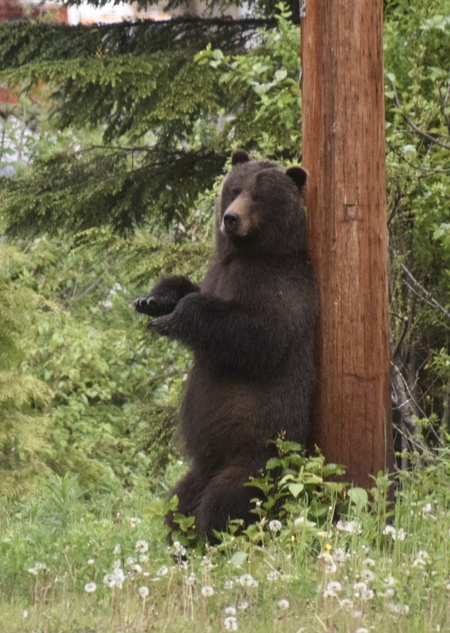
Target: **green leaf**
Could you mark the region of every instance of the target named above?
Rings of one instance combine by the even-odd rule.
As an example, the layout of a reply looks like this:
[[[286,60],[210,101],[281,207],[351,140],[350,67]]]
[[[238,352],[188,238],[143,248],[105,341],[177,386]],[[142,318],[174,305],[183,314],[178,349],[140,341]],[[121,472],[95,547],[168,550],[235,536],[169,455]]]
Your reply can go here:
[[[350,500],[358,509],[362,509],[366,507],[368,503],[368,494],[366,490],[362,488],[357,487],[349,489],[347,493]]]
[[[300,493],[304,490],[304,485],[301,483],[292,483],[288,485],[288,488],[292,495],[296,498],[297,498]]]
[[[242,566],[246,561],[248,559],[248,555],[246,552],[242,551],[238,551],[232,556],[230,561],[233,566],[238,568]]]

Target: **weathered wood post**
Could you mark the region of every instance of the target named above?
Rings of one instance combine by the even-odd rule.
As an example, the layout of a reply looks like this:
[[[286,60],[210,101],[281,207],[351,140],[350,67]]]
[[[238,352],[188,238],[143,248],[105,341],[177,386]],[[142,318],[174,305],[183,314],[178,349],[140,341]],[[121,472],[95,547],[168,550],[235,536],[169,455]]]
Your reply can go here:
[[[321,296],[321,315],[318,327],[317,356],[319,371],[320,391],[314,417],[313,442],[319,446],[328,461],[344,464],[347,468],[347,479],[362,487],[371,487],[371,476],[382,470],[391,470],[393,459],[393,443],[391,426],[389,324],[387,279],[388,269],[386,206],[382,19],[383,0],[307,0],[301,22],[303,149],[303,165],[309,172],[307,199],[311,251]]]

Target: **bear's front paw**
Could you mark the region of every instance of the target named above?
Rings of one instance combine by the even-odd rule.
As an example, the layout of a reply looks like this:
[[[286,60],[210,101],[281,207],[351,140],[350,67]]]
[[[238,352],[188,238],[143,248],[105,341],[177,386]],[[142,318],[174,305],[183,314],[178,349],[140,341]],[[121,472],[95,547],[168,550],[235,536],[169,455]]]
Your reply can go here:
[[[170,276],[162,279],[146,296],[139,297],[134,303],[135,309],[140,313],[155,317],[171,314],[179,302],[186,296],[193,293],[198,293],[200,289],[198,285],[191,282],[188,278],[181,276]]]
[[[174,326],[172,315],[168,315],[162,316],[152,319],[148,324],[148,328],[154,330],[161,335],[170,337],[173,333],[173,324]]]
[[[164,297],[160,297],[151,294],[151,295],[139,297],[134,302],[134,306],[137,312],[151,316],[158,317],[169,314],[172,312],[176,304],[174,301],[168,300]]]

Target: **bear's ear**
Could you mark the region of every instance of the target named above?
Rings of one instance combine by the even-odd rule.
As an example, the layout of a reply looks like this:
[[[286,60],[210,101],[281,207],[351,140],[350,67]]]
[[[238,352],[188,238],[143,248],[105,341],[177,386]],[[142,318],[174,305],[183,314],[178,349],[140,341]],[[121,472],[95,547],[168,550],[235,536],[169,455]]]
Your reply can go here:
[[[232,153],[231,162],[232,166],[234,166],[241,163],[249,162],[250,158],[248,154],[245,150],[240,149],[238,150],[237,150]]]
[[[299,167],[292,167],[287,169],[286,173],[294,182],[300,191],[302,191],[305,185],[307,179],[308,173],[303,168]]]

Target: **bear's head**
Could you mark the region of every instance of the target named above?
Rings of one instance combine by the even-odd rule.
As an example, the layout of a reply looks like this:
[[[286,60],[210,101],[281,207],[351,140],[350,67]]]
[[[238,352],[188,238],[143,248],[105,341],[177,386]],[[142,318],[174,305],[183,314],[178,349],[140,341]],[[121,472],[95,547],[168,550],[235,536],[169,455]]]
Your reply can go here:
[[[307,251],[307,242],[306,219],[303,204],[303,194],[308,174],[301,167],[294,167],[284,170],[277,164],[268,160],[250,160],[249,155],[243,150],[238,150],[232,154],[232,169],[224,180],[217,212],[217,227],[219,242],[224,241],[234,248],[249,251],[256,251],[262,254],[282,254]]]

